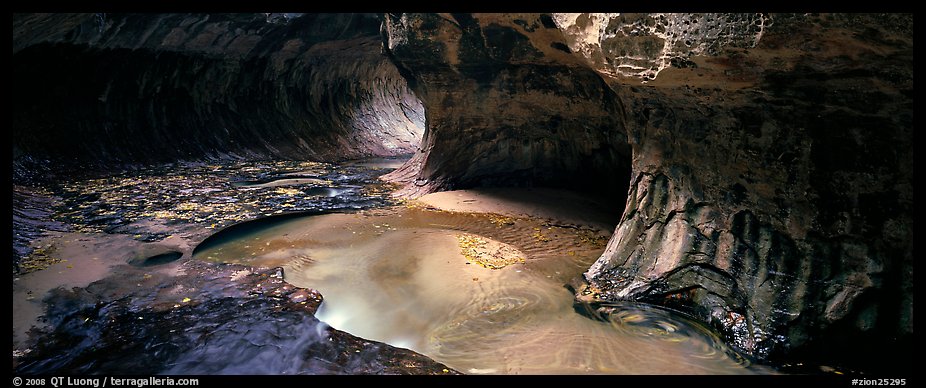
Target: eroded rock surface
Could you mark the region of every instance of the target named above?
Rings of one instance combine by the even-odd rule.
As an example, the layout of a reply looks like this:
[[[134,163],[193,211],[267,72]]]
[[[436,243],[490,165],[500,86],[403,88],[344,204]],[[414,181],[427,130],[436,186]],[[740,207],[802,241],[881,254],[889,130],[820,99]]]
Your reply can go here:
[[[306,160],[340,160],[357,157],[408,154],[416,149],[423,130],[423,109],[395,68],[382,53],[377,15],[351,14],[305,15],[289,19],[258,14],[22,14],[13,16],[14,112],[14,155],[59,161],[99,164],[118,162],[157,162],[208,157],[283,158]]]
[[[813,358],[860,364],[873,360],[908,365],[913,333],[913,71],[912,14],[495,14],[281,15],[85,15],[14,15],[14,155],[16,179],[33,179],[46,158],[95,162],[244,157],[335,158],[416,151],[411,161],[388,177],[414,196],[442,190],[495,185],[554,186],[608,193],[623,214],[605,253],[587,272],[576,298],[593,303],[627,299],[676,307],[714,324],[728,342],[759,359]],[[427,126],[417,148],[415,127]]]
[[[759,42],[772,18],[763,14],[697,14],[675,13],[663,14],[573,13],[569,14],[554,14],[551,18],[557,27],[564,32],[568,49],[586,58],[596,70],[609,76],[634,77],[647,81],[656,79],[661,70],[671,67],[686,67],[697,66],[689,57],[696,55],[721,55],[727,47],[752,48]]]
[[[320,293],[285,283],[279,270],[207,263],[189,259],[194,249],[208,243],[207,237],[221,229],[224,236],[245,234],[256,226],[313,212],[363,209],[391,203],[383,183],[374,179],[385,171],[375,162],[336,164],[312,162],[230,162],[207,165],[200,163],[153,167],[123,174],[59,182],[44,192],[14,190],[22,199],[22,217],[14,219],[14,235],[35,249],[13,272],[13,372],[24,374],[304,374],[337,373],[361,374],[457,373],[414,352],[362,339],[328,327],[313,316],[322,300]],[[76,232],[49,231],[48,223]],[[259,218],[249,224],[237,222]]]
[[[189,260],[180,265],[178,274],[172,275],[126,266],[120,267],[117,274],[93,283],[85,288],[57,289],[46,298],[51,328],[34,350],[14,358],[13,373],[24,374],[316,374],[448,374],[457,372],[412,351],[362,339],[329,327],[314,317],[323,297],[314,290],[295,287],[283,281],[281,269],[248,267]],[[138,284],[127,283],[126,278],[137,279]]]
[[[577,176],[594,171],[595,182],[627,183],[619,167],[628,144],[632,151],[632,170],[624,213],[604,255],[584,274],[590,284],[576,295],[582,301],[640,300],[684,309],[715,325],[733,345],[760,359],[782,359],[789,355],[858,361],[904,349],[912,335],[912,130],[912,15],[830,15],[600,14],[546,15],[404,15],[387,19],[387,48],[425,106],[429,122],[421,152],[404,171],[410,194],[494,182],[474,176],[501,176],[532,170],[546,177]],[[562,152],[592,148],[612,157],[587,160],[582,152]],[[546,141],[560,141],[545,153],[530,140],[535,134]],[[536,90],[544,90],[544,105],[526,107]],[[587,68],[607,82],[610,90],[598,89]],[[536,170],[519,168],[518,160],[528,161]],[[560,125],[550,125],[549,117],[564,117]],[[510,77],[522,69],[532,69],[519,78]],[[561,80],[536,84],[534,79]],[[540,177],[532,183],[551,184]],[[506,33],[504,41],[491,38]]]
[[[604,81],[579,58],[552,46],[550,42],[562,42],[562,35],[556,28],[542,25],[536,15],[511,15],[428,14],[424,15],[388,15],[384,22],[386,45],[395,63],[425,107],[427,128],[420,150],[406,166],[391,175],[392,180],[412,182],[405,192],[417,194],[483,185],[539,185],[603,191],[622,195],[626,186],[629,153],[623,121],[622,105]]]

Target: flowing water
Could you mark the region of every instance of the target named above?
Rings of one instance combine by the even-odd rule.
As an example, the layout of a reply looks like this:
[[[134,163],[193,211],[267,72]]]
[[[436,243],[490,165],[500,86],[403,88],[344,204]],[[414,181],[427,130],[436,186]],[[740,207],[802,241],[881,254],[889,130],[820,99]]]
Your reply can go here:
[[[465,373],[534,374],[558,373],[737,374],[761,372],[728,350],[713,334],[681,316],[646,306],[626,304],[606,320],[593,320],[575,311],[572,294],[563,285],[584,271],[603,251],[607,233],[573,225],[552,225],[536,219],[439,211],[425,208],[400,206],[356,213],[338,213],[282,219],[242,233],[217,234],[193,254],[198,259],[263,266],[283,266],[286,282],[319,290],[325,298],[317,317],[334,327],[367,338],[414,350]],[[475,243],[501,257],[504,267],[496,269],[481,265],[471,249]]]
[[[87,263],[104,253],[112,263],[129,261],[83,289],[67,287],[35,304],[35,316],[43,312],[51,327],[35,343],[14,348],[14,370],[30,373],[271,373],[378,373],[414,370],[415,356],[360,341],[288,310],[285,297],[253,298],[252,288],[264,294],[267,283],[256,277],[248,283],[238,275],[249,271],[185,260],[182,246],[156,250],[157,256],[112,249],[109,240],[94,237],[101,232],[126,234],[125,250],[176,243],[176,236],[200,236],[222,229],[195,248],[196,259],[284,268],[286,282],[319,290],[326,298],[316,316],[339,330],[417,351],[465,373],[762,373],[739,359],[708,331],[678,315],[641,305],[621,305],[607,320],[594,320],[576,311],[565,284],[583,272],[602,253],[610,231],[575,225],[548,224],[539,219],[448,212],[419,207],[415,201],[400,207],[389,196],[391,188],[375,178],[401,164],[396,158],[335,164],[291,161],[167,165],[110,176],[70,179],[48,191],[58,197],[52,217],[82,232],[81,253]],[[33,304],[23,287],[19,300]],[[373,362],[368,350],[382,352]],[[23,316],[25,310],[14,307],[14,316]],[[44,252],[53,260],[54,248]]]

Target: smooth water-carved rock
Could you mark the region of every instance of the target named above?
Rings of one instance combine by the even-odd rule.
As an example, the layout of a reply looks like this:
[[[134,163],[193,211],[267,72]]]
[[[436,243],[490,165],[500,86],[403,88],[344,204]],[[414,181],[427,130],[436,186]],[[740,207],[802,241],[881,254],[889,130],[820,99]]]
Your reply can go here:
[[[374,15],[329,14],[269,19],[263,14],[208,15],[36,14],[14,16],[14,110],[14,153],[83,163],[120,162],[157,162],[208,157],[268,158],[327,160],[407,154],[415,151],[423,131],[423,108],[394,67],[381,52],[378,18]]]
[[[747,88],[740,74],[732,71],[734,90],[696,88],[684,85],[702,69],[676,69],[657,87],[619,92],[633,116],[628,120],[637,182],[632,186],[623,218],[607,251],[585,275],[602,299],[635,299],[687,308],[719,327],[732,343],[760,358],[778,358],[793,354],[865,364],[868,352],[895,354],[912,332],[912,228],[912,185],[912,151],[909,140],[912,135],[912,69],[907,65],[913,50],[903,23],[872,15],[865,16],[773,17],[774,22],[754,48],[696,60],[716,64],[728,58],[757,66]],[[852,346],[834,346],[835,339],[849,334],[858,340]],[[890,362],[906,362],[900,355],[871,368],[891,368]]]
[[[561,41],[562,36],[557,29],[530,27],[541,22],[534,14],[531,19],[513,19],[500,15],[428,15],[389,15],[384,22],[386,44],[389,54],[424,105],[428,127],[418,152],[408,164],[389,176],[396,181],[409,182],[407,193],[425,194],[429,192],[482,185],[542,185],[598,190],[622,195],[626,186],[629,153],[622,121],[622,106],[602,79],[576,58],[550,45],[550,40]]]
[[[499,183],[479,176],[504,176],[509,183],[517,171],[523,181],[547,185],[560,183],[524,177],[523,171],[541,171],[553,178],[568,170],[596,171],[594,180],[624,184],[628,176],[574,163],[582,154],[562,151],[579,146],[611,150],[610,171],[617,172],[628,143],[632,150],[630,186],[622,218],[605,253],[585,274],[589,284],[576,294],[582,301],[640,300],[680,308],[714,324],[731,343],[757,358],[782,360],[792,356],[844,361],[859,367],[873,352],[895,354],[912,334],[912,18],[907,15],[643,15],[576,14],[570,15],[400,15],[385,20],[389,53],[422,100],[429,120],[421,152],[393,178],[410,182],[406,193],[419,193],[461,186]],[[568,69],[569,74],[584,74],[583,66],[594,70],[614,92],[575,93],[577,85],[593,85],[578,78],[545,88],[548,103],[521,116],[516,108],[536,86],[530,82],[554,69]],[[532,145],[530,128],[550,127],[546,117],[570,117],[567,128],[587,128],[560,139],[556,130],[541,137],[561,141],[555,152],[545,153]],[[496,48],[484,32],[508,25],[529,49]],[[530,77],[511,78],[511,69],[533,67]],[[487,158],[498,145],[509,146],[504,159]],[[909,362],[900,355],[871,368],[891,367],[890,362]],[[835,339],[851,335],[857,342],[834,346]],[[607,121],[590,111],[594,108],[607,112]],[[520,157],[530,161],[533,170],[517,164]]]
[[[44,339],[27,353],[14,358],[13,371],[19,374],[290,374],[457,374],[457,372],[412,351],[362,339],[332,328],[314,317],[323,297],[315,290],[295,287],[283,281],[281,268],[256,268],[237,265],[224,265],[193,260],[182,263],[178,274],[148,273],[132,267],[120,268],[118,273],[81,288],[55,290],[45,299],[48,306],[46,315],[53,328],[33,333]],[[126,279],[141,279],[138,285]]]
[[[327,158],[417,150],[413,158],[388,178],[405,184],[405,196],[482,185],[556,186],[609,193],[624,213],[604,255],[587,271],[578,298],[590,301],[639,300],[680,308],[717,327],[730,344],[762,359],[813,358],[864,366],[875,354],[885,368],[907,365],[913,330],[913,73],[912,14],[469,14],[309,15],[167,15],[14,15],[14,155],[20,162],[56,156],[94,161],[205,158],[217,156]],[[426,125],[420,147],[414,140],[418,125]]]

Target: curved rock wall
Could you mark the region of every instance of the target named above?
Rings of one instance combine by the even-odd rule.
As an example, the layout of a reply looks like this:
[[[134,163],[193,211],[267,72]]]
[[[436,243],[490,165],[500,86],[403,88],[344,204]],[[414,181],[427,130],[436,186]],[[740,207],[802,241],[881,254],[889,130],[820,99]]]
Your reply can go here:
[[[483,185],[540,185],[609,192],[625,211],[604,255],[584,274],[588,284],[577,292],[578,299],[594,303],[621,299],[640,300],[685,310],[716,326],[729,342],[757,358],[818,357],[823,360],[896,362],[896,349],[912,348],[913,264],[913,72],[912,15],[588,14],[212,15],[14,15],[14,158],[47,157],[83,161],[147,161],[226,156],[334,159],[415,151],[415,157],[389,177],[406,184],[405,195]]]
[[[624,129],[622,107],[612,91],[597,74],[567,52],[560,33],[553,25],[542,23],[535,14],[522,19],[515,15],[424,14],[420,15],[390,15],[385,20],[384,37],[391,56],[425,107],[427,128],[420,152],[407,164],[388,178],[411,183],[405,188],[408,195],[484,185],[542,185],[601,191],[623,197],[629,176],[629,150]]]
[[[30,14],[14,16],[14,111],[14,155],[91,162],[145,162],[225,156],[255,158],[267,157],[330,160],[365,156],[406,154],[415,151],[423,131],[423,108],[389,60],[382,54],[378,16],[334,14],[289,17],[263,14],[197,15]]]
[[[748,48],[728,47],[709,57],[699,57],[699,50],[677,53],[676,63],[693,63],[666,71],[664,80],[641,76],[655,86],[623,88],[619,94],[632,114],[627,127],[634,150],[634,180],[622,220],[604,255],[584,274],[591,284],[582,297],[595,300],[634,299],[681,307],[714,324],[738,347],[760,358],[775,358],[798,349],[824,359],[855,357],[864,361],[873,352],[884,353],[902,347],[912,333],[912,130],[912,20],[900,15],[774,15],[763,18],[762,38]],[[838,340],[847,336],[855,338],[851,343]],[[611,79],[619,87],[628,81]]]
[[[728,341],[756,358],[783,360],[790,357],[869,362],[871,356],[908,348],[912,330],[912,17],[908,15],[596,14],[540,15],[395,15],[386,19],[386,47],[426,107],[428,126],[421,153],[396,176],[410,181],[409,194],[483,183],[477,178],[512,175],[530,164],[539,175],[558,176],[585,166],[581,152],[562,152],[583,147],[609,150],[611,171],[618,171],[628,143],[632,149],[632,171],[625,211],[605,254],[584,274],[589,283],[576,294],[578,299],[593,303],[625,299],[646,301],[687,311],[718,328]],[[593,179],[623,183],[627,177],[600,168]],[[541,132],[557,115],[565,118],[562,131]],[[524,137],[560,143],[545,153]],[[587,69],[593,69],[613,91],[599,90]]]

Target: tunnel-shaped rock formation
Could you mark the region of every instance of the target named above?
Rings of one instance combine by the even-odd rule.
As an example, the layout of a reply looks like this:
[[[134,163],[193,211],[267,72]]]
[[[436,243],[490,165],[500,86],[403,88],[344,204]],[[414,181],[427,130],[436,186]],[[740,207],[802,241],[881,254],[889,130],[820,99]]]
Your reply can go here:
[[[726,341],[758,359],[818,358],[822,360],[904,362],[913,333],[913,70],[912,15],[600,14],[152,15],[13,15],[14,167],[36,159],[94,163],[190,160],[225,157],[327,160],[415,152],[411,160],[386,178],[404,184],[400,194],[415,196],[437,191],[480,186],[552,186],[608,194],[623,214],[603,256],[586,272],[575,298],[593,304],[621,300],[643,301],[686,311],[719,330]]]
[[[629,176],[630,151],[623,122],[624,114],[621,103],[603,80],[579,59],[549,44],[537,44],[531,40],[552,41],[562,34],[554,27],[542,27],[531,19],[528,34],[520,24],[528,21],[495,15],[453,15],[388,16],[384,22],[385,40],[391,56],[425,106],[427,128],[420,152],[404,167],[387,178],[410,182],[405,192],[410,194],[486,185],[539,185],[598,191],[621,197],[625,194]]]
[[[336,160],[355,157],[407,154],[415,151],[423,131],[423,109],[417,98],[407,89],[406,83],[382,52],[377,15],[347,14],[305,15],[293,18],[260,14],[201,15],[45,14],[41,15],[14,15],[14,106],[14,157],[23,155],[79,162],[157,162],[227,156]]]
[[[410,194],[491,182],[494,177],[517,178],[548,184],[583,175],[600,187],[630,185],[622,218],[603,256],[584,274],[588,284],[576,294],[581,302],[640,300],[685,310],[718,328],[728,341],[755,358],[783,360],[789,355],[860,361],[898,347],[909,350],[912,327],[912,16],[906,15],[598,14],[520,15],[391,15],[384,21],[388,51],[424,104],[429,123],[420,153],[393,178],[407,181]],[[632,152],[632,175],[621,172],[629,148]],[[587,70],[592,68],[611,89],[604,89]],[[901,354],[884,363],[906,362]]]

